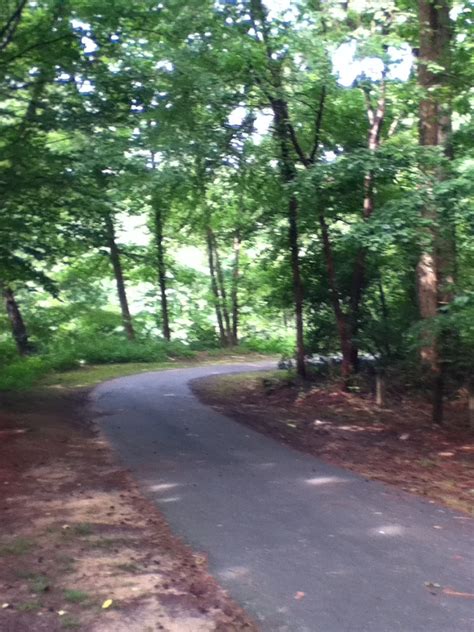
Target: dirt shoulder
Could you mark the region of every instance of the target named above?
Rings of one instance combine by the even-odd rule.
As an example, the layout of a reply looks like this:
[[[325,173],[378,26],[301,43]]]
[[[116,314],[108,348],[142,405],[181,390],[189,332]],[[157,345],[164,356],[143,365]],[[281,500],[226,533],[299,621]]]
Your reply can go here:
[[[253,631],[257,628],[206,572],[206,558],[198,552],[192,552],[172,534],[160,513],[140,493],[130,476],[117,462],[108,445],[97,431],[84,417],[86,390],[43,389],[34,393],[0,396],[0,629],[5,632],[43,631],[52,632],[65,629],[76,629],[91,632],[141,632],[164,630],[171,632]]]
[[[240,422],[306,453],[312,454],[332,463],[352,470],[372,479],[380,480],[467,513],[474,514],[474,451],[473,434],[466,425],[467,413],[462,403],[448,405],[446,428],[435,427],[431,424],[429,403],[412,399],[393,398],[381,410],[375,406],[370,395],[344,393],[334,386],[322,384],[303,389],[280,374],[274,372],[266,374],[241,374],[200,379],[193,382],[191,387],[201,400]]]

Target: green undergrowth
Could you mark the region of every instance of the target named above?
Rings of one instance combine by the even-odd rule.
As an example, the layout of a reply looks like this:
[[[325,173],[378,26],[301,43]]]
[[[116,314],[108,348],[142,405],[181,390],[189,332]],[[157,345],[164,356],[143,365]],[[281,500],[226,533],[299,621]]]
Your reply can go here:
[[[230,362],[249,362],[261,360],[267,356],[239,350],[222,350],[218,353],[200,353],[192,358],[176,360],[169,359],[163,362],[135,362],[93,365],[84,365],[70,370],[38,372],[19,371],[13,374],[16,379],[0,380],[0,390],[26,390],[32,388],[63,388],[67,389],[78,388],[86,388],[114,378],[146,372],[185,368],[203,364],[226,364]],[[12,373],[7,373],[12,379]]]

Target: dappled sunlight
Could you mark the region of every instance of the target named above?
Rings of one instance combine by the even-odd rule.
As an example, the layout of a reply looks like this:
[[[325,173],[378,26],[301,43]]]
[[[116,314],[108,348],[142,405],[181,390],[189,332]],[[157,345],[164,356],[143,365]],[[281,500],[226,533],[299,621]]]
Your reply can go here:
[[[171,503],[178,502],[181,500],[181,496],[169,496],[171,497],[162,498],[158,499],[158,502],[163,503]]]
[[[313,486],[321,486],[331,484],[347,483],[351,480],[340,477],[334,476],[321,476],[319,477],[315,477],[303,480],[305,484]]]
[[[382,536],[386,535],[389,536],[393,536],[404,535],[406,532],[406,528],[400,525],[395,524],[391,525],[383,525],[375,528],[369,529],[369,534],[376,536]]]
[[[152,492],[157,492],[166,491],[177,487],[180,485],[177,483],[157,483],[159,484],[150,485],[148,489]]]
[[[387,430],[381,425],[363,426],[351,424],[352,425],[339,425],[337,429],[342,431],[353,432],[378,433]]]

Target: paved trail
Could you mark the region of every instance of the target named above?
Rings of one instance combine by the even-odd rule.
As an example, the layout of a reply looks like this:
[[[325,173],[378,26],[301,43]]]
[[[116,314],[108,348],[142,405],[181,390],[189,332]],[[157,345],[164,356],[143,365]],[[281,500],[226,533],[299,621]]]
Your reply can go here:
[[[264,632],[474,632],[473,573],[473,522],[462,516],[324,463],[313,457],[299,453],[245,427],[199,403],[189,390],[188,380],[212,374],[263,368],[255,364],[184,369],[125,377],[101,385],[93,393],[93,405],[99,423],[147,493],[154,499],[175,531],[197,551],[208,553],[211,572],[233,597],[257,619]],[[443,588],[463,594],[459,596],[447,595]],[[426,583],[440,584],[441,588],[426,587]]]

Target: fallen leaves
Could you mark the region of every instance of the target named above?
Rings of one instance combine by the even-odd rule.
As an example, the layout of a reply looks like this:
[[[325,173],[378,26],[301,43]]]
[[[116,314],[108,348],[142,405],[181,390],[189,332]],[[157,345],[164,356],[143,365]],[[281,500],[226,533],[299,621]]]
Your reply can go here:
[[[107,609],[113,604],[113,600],[112,599],[108,599],[104,601],[102,605],[102,609]]]
[[[296,600],[300,600],[304,598],[305,597],[305,593],[301,591],[297,591],[295,595],[294,594],[294,599]]]

